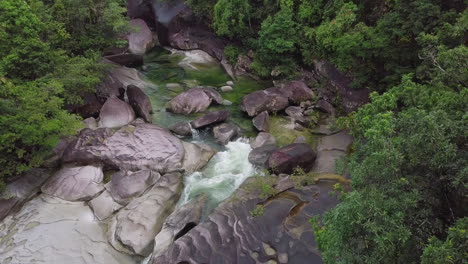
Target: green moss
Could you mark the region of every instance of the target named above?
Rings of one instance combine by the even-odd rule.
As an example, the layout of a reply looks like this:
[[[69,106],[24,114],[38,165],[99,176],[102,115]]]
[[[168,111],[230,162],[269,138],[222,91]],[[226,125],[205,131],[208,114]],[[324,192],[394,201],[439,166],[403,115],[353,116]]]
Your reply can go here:
[[[292,143],[297,137],[302,136],[306,139],[306,143],[310,145],[311,147],[315,148],[317,141],[317,137],[312,133],[310,129],[304,129],[304,131],[300,131],[294,130],[291,123],[287,119],[282,116],[276,115],[272,115],[270,118],[270,123],[269,132],[276,138],[278,146],[281,147]]]
[[[259,204],[260,205],[256,205],[256,206],[250,213],[251,216],[254,217],[258,217],[263,215],[265,211],[265,207],[264,206]]]

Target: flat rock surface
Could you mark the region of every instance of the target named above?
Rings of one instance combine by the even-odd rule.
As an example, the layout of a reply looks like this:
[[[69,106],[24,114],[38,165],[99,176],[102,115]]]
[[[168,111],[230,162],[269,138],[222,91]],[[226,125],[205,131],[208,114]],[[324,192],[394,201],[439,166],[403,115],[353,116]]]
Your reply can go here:
[[[22,175],[16,180],[6,186],[5,190],[0,196],[0,221],[9,214],[20,208],[24,202],[25,202],[30,198],[35,195],[40,191],[40,187],[51,175],[49,170],[45,169],[32,169]]]
[[[113,174],[110,182],[106,184],[106,188],[115,201],[123,205],[128,204],[131,200],[131,199],[139,196],[145,192],[149,188],[156,183],[156,181],[160,178],[160,174],[156,172],[149,170],[142,170],[137,172],[125,171],[121,171]]]
[[[172,173],[161,176],[156,184],[142,196],[131,201],[126,207],[122,209],[113,217],[109,227],[108,238],[110,243],[117,249],[124,252],[145,256],[149,255],[152,250],[154,237],[159,233],[166,217],[173,211],[182,191],[182,175],[178,173]]]
[[[145,53],[155,45],[155,40],[151,31],[144,20],[140,19],[134,19],[130,21],[130,25],[134,31],[127,36],[128,41],[129,45],[129,50],[131,53],[140,55]]]
[[[309,221],[311,217],[322,214],[337,203],[337,199],[330,194],[333,184],[329,182],[322,182],[317,185],[307,186],[300,190],[294,189],[283,192],[265,201],[258,198],[259,194],[247,188],[242,188],[237,191],[233,198],[225,201],[202,223],[198,225],[185,235],[178,239],[165,251],[159,256],[154,258],[150,264],[185,263],[248,264],[264,263],[315,264],[322,263],[314,237],[312,227]],[[258,204],[262,204],[265,212],[256,217],[251,217],[251,212]]]
[[[231,114],[229,110],[219,110],[221,111],[217,111],[209,112],[203,116],[191,122],[191,126],[196,129],[223,122],[227,120],[230,116]]]
[[[69,202],[43,194],[27,203],[19,212],[6,218],[0,225],[0,264],[37,264],[41,263],[54,264],[107,264],[111,263],[122,264],[135,264],[139,262],[115,250],[107,243],[105,233],[101,226],[94,219],[93,213],[89,207],[82,202]]]
[[[43,193],[69,201],[83,201],[90,200],[104,190],[104,185],[102,184],[103,178],[103,172],[101,167],[93,166],[81,166],[79,167],[65,167],[60,170],[40,188]]]

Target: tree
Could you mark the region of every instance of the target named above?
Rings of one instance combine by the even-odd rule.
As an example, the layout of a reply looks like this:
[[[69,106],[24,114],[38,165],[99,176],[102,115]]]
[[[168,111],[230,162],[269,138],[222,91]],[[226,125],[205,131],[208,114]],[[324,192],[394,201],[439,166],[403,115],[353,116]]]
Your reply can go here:
[[[222,36],[226,36],[232,38],[237,35],[241,36],[245,36],[249,29],[251,7],[248,0],[219,0],[214,7],[214,21],[213,25],[216,33]]]

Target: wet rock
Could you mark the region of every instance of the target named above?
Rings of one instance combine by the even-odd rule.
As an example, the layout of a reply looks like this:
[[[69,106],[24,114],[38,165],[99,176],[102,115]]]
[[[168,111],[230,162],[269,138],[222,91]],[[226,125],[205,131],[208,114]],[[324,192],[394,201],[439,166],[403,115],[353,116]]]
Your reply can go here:
[[[206,203],[208,198],[206,195],[202,195],[190,202],[176,209],[166,220],[161,230],[154,240],[155,244],[154,246],[152,258],[156,257],[166,249],[176,240],[184,235],[193,228],[200,223],[201,218],[203,209]]]
[[[288,98],[280,94],[276,93],[270,93],[265,90],[262,90],[251,93],[247,95],[242,98],[241,107],[243,111],[247,112],[248,115],[252,117],[257,115],[264,111],[271,113],[275,113],[280,111],[284,109],[289,105]]]
[[[81,167],[65,167],[60,170],[40,188],[43,193],[69,201],[85,201],[90,200],[95,197],[104,190],[104,185],[102,184],[103,176],[102,168],[94,166],[83,166]]]
[[[127,93],[128,99],[130,104],[138,115],[139,116],[143,118],[146,122],[151,123],[152,119],[151,114],[153,110],[151,102],[148,96],[138,87],[133,85],[129,85],[127,88]]]
[[[213,88],[215,87],[203,86],[201,87],[200,87],[212,100],[218,104],[222,104],[224,100],[223,99],[221,95]]]
[[[168,104],[167,110],[174,113],[183,114],[190,114],[194,113],[203,112],[207,110],[210,105],[212,101],[211,97],[207,95],[203,89],[199,88],[193,88],[189,90],[180,94],[171,100]]]
[[[184,141],[183,143],[185,150],[185,154],[183,162],[183,168],[186,173],[192,173],[200,170],[208,163],[211,158],[215,155],[216,151],[207,144],[199,143],[190,143]]]
[[[112,246],[120,251],[143,256],[150,255],[153,245],[153,239],[158,234],[161,229],[165,219],[173,210],[182,190],[182,175],[179,173],[172,173],[161,176],[154,186],[142,196],[133,200],[124,208],[119,211],[113,218],[109,226],[108,239]]]
[[[68,263],[79,264],[135,263],[130,257],[115,250],[107,243],[105,234],[100,224],[96,221],[90,208],[82,202],[69,202],[43,194],[28,202],[17,214],[7,217],[0,225],[0,257],[0,262],[5,264],[34,263],[61,264]]]
[[[276,145],[276,140],[274,136],[268,133],[264,132],[260,132],[254,140],[250,144],[253,149],[261,147],[267,145]]]
[[[2,194],[0,194],[0,221],[4,219],[8,215],[15,212],[20,209],[23,204],[38,193],[40,191],[40,187],[51,175],[49,170],[43,169],[33,169],[24,173],[14,181],[8,184]]]
[[[123,206],[115,201],[107,190],[103,192],[100,195],[93,199],[89,202],[89,205],[92,209],[97,219],[101,220],[101,221],[106,219],[112,215],[115,212],[121,209]]]
[[[145,21],[149,26],[154,27],[155,25],[155,20],[156,22],[155,16],[151,2],[139,0],[128,0],[127,3],[127,16],[132,19],[140,18],[145,20]]]
[[[268,132],[269,128],[269,115],[267,111],[263,111],[263,112],[256,116],[252,121],[255,128],[257,128],[257,130],[265,132]]]
[[[333,106],[331,104],[324,100],[319,100],[315,106],[315,108],[325,113],[327,113],[331,115],[333,115],[335,114],[335,110]]]
[[[191,126],[196,129],[197,129],[208,126],[214,124],[226,121],[230,116],[230,111],[226,110],[219,110],[221,111],[217,111],[209,112],[203,116],[191,122]]]
[[[279,148],[275,146],[277,145],[266,145],[259,147],[252,150],[249,154],[248,158],[250,163],[251,163],[262,168],[268,168],[268,162],[272,153],[276,151]]]
[[[220,87],[220,90],[223,92],[232,92],[233,90],[234,89],[230,86],[227,85],[225,86]]]
[[[241,187],[230,199],[221,204],[208,218],[177,240],[166,250],[149,262],[153,264],[182,263],[210,263],[223,264],[240,263],[244,264],[267,263],[283,263],[287,255],[287,263],[306,263],[317,264],[322,263],[313,232],[309,222],[311,217],[323,214],[330,208],[337,204],[337,198],[330,194],[334,183],[324,182],[311,186],[306,186],[300,190],[292,189],[271,198],[268,202],[264,203],[264,211],[262,215],[251,217],[251,211],[262,201],[259,197],[259,191]]]
[[[144,62],[143,57],[141,54],[122,53],[120,54],[111,55],[103,57],[113,62],[123,66],[130,67],[137,67],[142,66]]]
[[[112,175],[111,181],[107,185],[106,183],[106,188],[114,200],[119,203],[123,205],[127,205],[133,198],[138,197],[142,194],[149,188],[154,185],[159,178],[160,178],[160,174],[149,170],[142,170],[137,172],[125,171],[120,171]]]
[[[179,122],[169,127],[169,130],[176,134],[184,137],[188,136],[192,136],[192,129],[189,122]]]
[[[213,128],[213,133],[216,140],[219,144],[226,145],[230,141],[234,140],[240,136],[242,132],[240,127],[232,123],[224,123],[219,125],[218,125]]]
[[[130,26],[136,31],[131,33],[127,36],[129,45],[129,49],[130,53],[139,55],[144,54],[149,50],[154,47],[156,43],[155,38],[153,34],[149,28],[144,20],[140,19],[132,19],[130,22]]]
[[[131,106],[125,102],[115,97],[113,97],[108,99],[101,109],[99,124],[100,127],[117,128],[128,124],[136,118],[135,113]]]
[[[185,154],[183,146],[181,141],[167,130],[152,124],[141,123],[123,127],[116,132],[112,134],[112,131],[100,129],[93,131],[82,131],[77,140],[70,145],[65,152],[62,161],[65,162],[79,162],[83,164],[97,162],[102,162],[111,167],[123,170],[135,171],[148,169],[163,173],[180,170],[182,166],[182,161]]]
[[[302,143],[294,143],[281,148],[277,150],[270,156],[269,163],[269,168],[278,173],[284,173],[289,174],[293,172],[295,168],[300,168],[307,172],[311,170],[313,166],[316,157],[316,153],[311,149],[309,145]]]

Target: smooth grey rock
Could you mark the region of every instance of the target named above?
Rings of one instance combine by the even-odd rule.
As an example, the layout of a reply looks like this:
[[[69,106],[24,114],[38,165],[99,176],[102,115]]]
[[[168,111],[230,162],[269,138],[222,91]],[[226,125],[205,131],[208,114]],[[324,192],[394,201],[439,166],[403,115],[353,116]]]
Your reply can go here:
[[[271,155],[274,152],[278,149],[278,147],[274,145],[265,145],[260,147],[259,147],[252,150],[249,154],[248,158],[250,163],[251,163],[262,168],[268,168],[268,162]]]
[[[121,209],[123,206],[115,201],[107,190],[103,192],[100,195],[93,199],[89,202],[89,205],[92,209],[97,219],[101,220],[101,221],[106,219],[112,215],[115,212]]]
[[[184,137],[187,136],[192,136],[192,128],[189,122],[179,122],[169,127],[169,130],[176,134]]]
[[[348,131],[344,130],[332,135],[326,136],[320,138],[319,141],[317,148],[318,151],[327,150],[338,150],[346,152],[349,148],[353,141],[353,137],[350,135]]]
[[[316,173],[330,173],[337,174],[336,166],[336,162],[346,156],[346,153],[342,151],[338,150],[326,150],[322,151],[318,151],[317,153],[317,157],[315,161],[314,166],[312,171]]]
[[[286,108],[285,111],[287,115],[295,119],[299,118],[303,118],[304,117],[303,112],[301,108],[296,106],[290,106]]]
[[[230,111],[226,110],[219,110],[221,111],[217,111],[209,112],[203,116],[191,122],[191,126],[196,129],[197,129],[208,126],[214,124],[223,122],[227,120],[230,116]]]
[[[83,122],[86,128],[92,129],[96,129],[98,128],[98,124],[97,120],[93,117],[91,117],[84,119]]]
[[[233,88],[231,86],[228,85],[220,87],[220,90],[223,92],[232,92],[233,90]]]
[[[143,118],[146,122],[150,123],[152,122],[152,118],[151,114],[153,110],[151,102],[148,96],[138,87],[133,85],[129,85],[127,88],[127,94],[128,100],[130,104],[138,115],[139,116]]]
[[[115,250],[107,243],[105,234],[100,223],[94,220],[93,212],[84,202],[69,202],[43,194],[26,203],[18,213],[8,216],[0,225],[0,263],[5,264],[41,263],[54,264],[107,264],[111,263],[122,264],[137,264],[135,260],[130,257]]]
[[[288,98],[282,94],[276,93],[270,93],[265,90],[262,90],[251,93],[247,95],[242,98],[241,107],[243,111],[247,112],[248,115],[252,117],[257,115],[264,111],[271,113],[275,113],[280,111],[286,108],[289,104]]]
[[[95,166],[82,166],[80,167],[65,167],[60,170],[43,185],[41,189],[43,193],[69,201],[83,201],[90,200],[104,190],[104,185],[102,184],[103,176],[102,168]]]
[[[292,104],[299,105],[301,102],[310,100],[315,98],[315,94],[313,92],[304,82],[300,81],[292,81],[284,83],[278,87],[275,87],[276,91],[277,91],[287,97]]]
[[[230,86],[234,86],[234,82],[232,81],[228,81],[227,80],[226,85]]]
[[[202,216],[203,209],[207,201],[208,197],[206,195],[202,195],[192,201],[185,204],[178,208],[166,219],[164,224],[161,230],[155,238],[154,240],[155,242],[153,251],[152,258],[156,257],[166,249],[177,239],[181,237],[186,233],[192,228],[199,224]]]
[[[174,113],[183,114],[190,114],[194,113],[203,112],[207,110],[210,105],[212,101],[211,97],[207,95],[203,89],[195,87],[189,90],[180,94],[171,100],[168,104],[167,110]]]
[[[302,168],[305,172],[309,172],[312,168],[316,157],[316,153],[311,149],[309,145],[302,143],[294,143],[279,149],[272,153],[270,157],[268,162],[269,168],[278,173],[284,173],[288,174],[292,173],[297,168]]]
[[[120,204],[125,205],[129,203],[133,198],[138,197],[142,194],[149,188],[155,184],[160,177],[159,173],[148,170],[142,170],[137,172],[125,171],[120,171],[112,175],[111,181],[105,186],[114,200]]]
[[[115,128],[123,126],[128,124],[136,118],[135,113],[131,106],[125,102],[115,97],[107,99],[101,110],[100,115],[99,126],[102,127]]]
[[[108,130],[99,129],[94,131],[82,131],[77,140],[68,147],[63,156],[63,162],[79,162],[83,164],[91,164],[94,162],[102,162],[109,166],[123,170],[134,171],[147,169],[162,173],[181,170],[182,165],[182,161],[185,154],[181,140],[174,136],[168,130],[152,124],[140,123],[123,127],[113,134]]]
[[[212,100],[212,101],[216,102],[216,103],[221,105],[222,104],[224,100],[220,94],[216,91],[214,87],[204,86],[200,86],[200,87]]]
[[[222,105],[229,106],[227,105],[232,105],[233,103],[231,101],[227,100],[223,100],[223,101]]]
[[[213,128],[213,133],[216,140],[219,144],[226,145],[230,141],[234,140],[240,136],[241,136],[242,132],[240,127],[235,124],[231,123],[224,123],[219,125],[218,125]]]
[[[10,214],[20,209],[23,204],[28,200],[34,196],[40,191],[40,187],[51,175],[49,170],[45,169],[32,169],[22,174],[15,180],[6,186],[5,190],[0,195],[0,221]]]
[[[250,144],[253,149],[261,147],[267,145],[276,145],[276,140],[274,136],[268,133],[264,132],[260,132],[254,140]]]
[[[153,48],[156,42],[153,34],[149,28],[144,20],[140,19],[134,19],[130,21],[130,26],[136,31],[131,33],[127,36],[129,46],[129,50],[131,53],[140,55],[145,53],[152,48]]]
[[[208,163],[211,158],[215,155],[216,151],[208,145],[203,143],[191,143],[183,141],[183,145],[185,149],[185,156],[183,162],[183,168],[186,173],[192,173],[200,170]]]
[[[269,115],[267,111],[264,111],[258,115],[254,118],[253,118],[252,122],[255,128],[260,131],[267,132],[269,131]]]
[[[173,210],[182,190],[182,175],[179,173],[172,173],[161,176],[156,184],[142,196],[133,200],[124,208],[119,211],[113,218],[109,226],[108,239],[112,246],[118,250],[124,252],[137,255],[146,256],[150,254],[153,246],[154,237],[159,233],[166,218]]]

